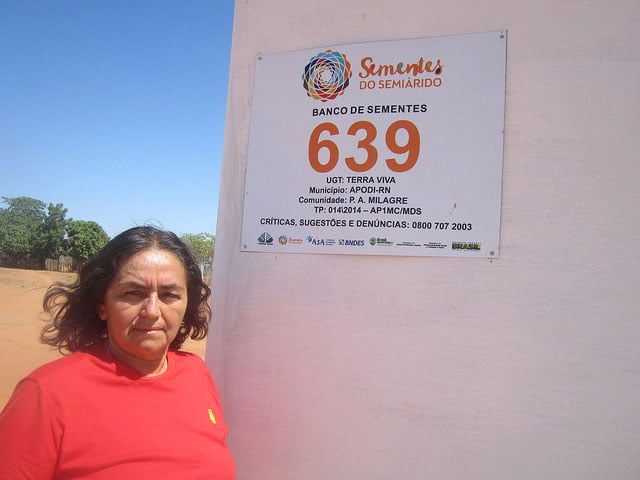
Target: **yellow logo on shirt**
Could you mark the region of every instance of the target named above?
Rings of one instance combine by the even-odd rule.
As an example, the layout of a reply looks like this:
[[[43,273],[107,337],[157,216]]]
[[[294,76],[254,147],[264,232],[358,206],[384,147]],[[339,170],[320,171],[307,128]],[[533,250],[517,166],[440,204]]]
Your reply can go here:
[[[209,417],[211,421],[213,424],[217,424],[217,421],[215,416],[211,408],[209,408],[208,411]]]

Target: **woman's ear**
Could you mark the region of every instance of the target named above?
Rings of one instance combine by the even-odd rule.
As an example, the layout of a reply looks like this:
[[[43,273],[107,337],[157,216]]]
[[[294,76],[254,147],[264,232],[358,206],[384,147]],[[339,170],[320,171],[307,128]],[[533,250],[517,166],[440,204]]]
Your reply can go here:
[[[107,317],[106,312],[106,308],[104,304],[99,304],[98,307],[97,311],[98,309],[99,318],[104,321],[106,321]]]

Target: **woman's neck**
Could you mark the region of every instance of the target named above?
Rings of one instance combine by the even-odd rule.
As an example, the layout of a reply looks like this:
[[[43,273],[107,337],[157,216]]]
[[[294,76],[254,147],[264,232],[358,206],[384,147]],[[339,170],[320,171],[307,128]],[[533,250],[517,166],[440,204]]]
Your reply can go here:
[[[143,376],[148,377],[152,377],[160,375],[166,372],[168,367],[167,352],[166,352],[157,358],[149,359],[140,358],[130,354],[119,347],[108,338],[103,345],[108,356],[135,370]]]

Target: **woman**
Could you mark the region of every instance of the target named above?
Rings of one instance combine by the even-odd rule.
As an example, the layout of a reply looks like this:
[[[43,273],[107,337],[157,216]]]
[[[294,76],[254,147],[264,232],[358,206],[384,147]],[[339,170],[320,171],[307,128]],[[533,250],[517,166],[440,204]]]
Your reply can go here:
[[[46,293],[43,305],[53,320],[42,332],[42,341],[72,354],[40,367],[20,382],[0,417],[0,476],[4,479],[234,479],[234,465],[224,439],[227,433],[216,388],[205,364],[198,356],[178,350],[187,338],[200,339],[206,336],[210,314],[208,302],[210,290],[202,280],[200,269],[187,246],[173,233],[147,226],[130,229],[115,237],[80,270],[76,284],[54,284]]]

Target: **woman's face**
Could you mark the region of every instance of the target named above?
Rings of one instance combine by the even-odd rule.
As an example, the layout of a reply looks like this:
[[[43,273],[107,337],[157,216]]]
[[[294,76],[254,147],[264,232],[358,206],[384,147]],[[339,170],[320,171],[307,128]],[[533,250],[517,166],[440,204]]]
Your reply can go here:
[[[179,258],[170,252],[153,248],[135,254],[121,265],[110,284],[98,309],[100,319],[107,322],[109,352],[117,359],[142,373],[148,373],[149,367],[157,364],[161,366],[170,345],[177,335],[187,307],[187,280],[185,268]]]

